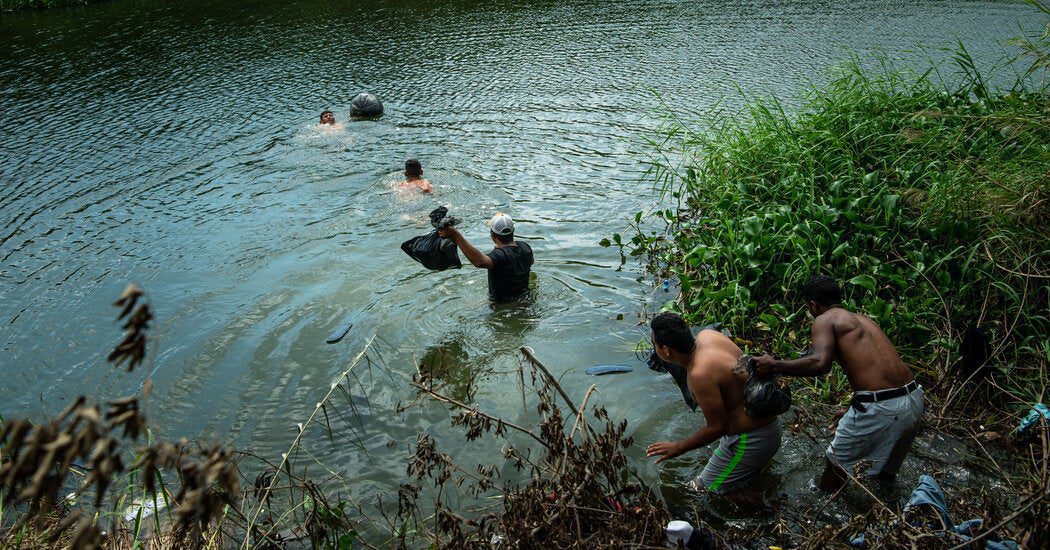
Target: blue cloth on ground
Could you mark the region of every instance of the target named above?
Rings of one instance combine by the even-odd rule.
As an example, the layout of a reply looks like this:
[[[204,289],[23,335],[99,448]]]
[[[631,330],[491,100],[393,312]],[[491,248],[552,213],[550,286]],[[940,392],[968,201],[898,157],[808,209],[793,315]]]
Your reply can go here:
[[[924,505],[928,505],[933,507],[938,513],[943,521],[944,525],[953,525],[951,521],[946,500],[942,490],[934,478],[928,475],[921,475],[918,484],[913,491],[907,503],[904,508],[905,513],[915,506]]]
[[[1038,423],[1040,417],[1044,418],[1049,425],[1050,423],[1050,408],[1047,408],[1043,403],[1037,403],[1033,407],[1022,421],[1017,430],[1018,434],[1025,431],[1032,426]]]
[[[934,508],[948,527],[952,525],[944,493],[935,479],[928,475],[922,475],[916,487],[904,508],[905,513],[915,506],[928,505]],[[983,519],[972,519],[952,527],[952,531],[965,540],[969,540],[976,536],[983,526]],[[1018,550],[1019,546],[1013,541],[999,539],[993,534],[986,538],[984,548],[991,550]],[[861,545],[864,537],[859,537]]]

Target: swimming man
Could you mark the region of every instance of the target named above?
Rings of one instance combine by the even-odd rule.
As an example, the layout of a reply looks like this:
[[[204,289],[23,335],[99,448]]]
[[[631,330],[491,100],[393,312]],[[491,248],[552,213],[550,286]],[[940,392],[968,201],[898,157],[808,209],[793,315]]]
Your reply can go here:
[[[840,364],[854,392],[850,407],[837,412],[834,418],[838,423],[834,429],[834,438],[826,452],[825,468],[817,485],[827,491],[836,491],[846,480],[845,472],[862,459],[872,462],[865,475],[889,481],[894,479],[916,435],[924,411],[924,395],[908,366],[903,363],[893,345],[876,323],[866,316],[848,311],[841,306],[841,291],[836,281],[829,276],[816,276],[803,286],[802,292],[808,311],[814,318],[812,330],[813,354],[794,360],[778,360],[766,355],[754,358],[758,374],[779,374],[793,376],[820,376],[830,372],[833,360]]]
[[[322,125],[336,125],[336,121],[333,112],[326,110],[320,114],[320,119],[319,123]]]
[[[495,246],[492,251],[486,254],[480,252],[454,227],[450,226],[438,230],[439,235],[446,238],[452,238],[471,264],[478,268],[487,269],[489,294],[493,301],[504,302],[516,300],[527,294],[530,274],[534,259],[532,249],[527,243],[514,241],[514,222],[508,214],[498,213],[489,220],[490,235]]]
[[[654,443],[647,447],[647,456],[659,456],[657,463],[720,440],[719,444],[697,480],[716,495],[732,492],[759,473],[781,446],[781,428],[776,416],[752,417],[745,413],[743,399],[743,388],[748,376],[745,370],[734,368],[743,352],[728,338],[716,330],[703,330],[694,339],[688,326],[680,316],[672,313],[662,313],[651,320],[652,340],[656,353],[662,360],[679,364],[687,370],[687,387],[706,418],[706,425],[684,440]]]
[[[433,189],[429,181],[422,178],[423,170],[420,161],[414,159],[410,159],[405,162],[405,169],[404,173],[405,179],[400,185],[401,188],[417,188],[426,193],[432,193]]]

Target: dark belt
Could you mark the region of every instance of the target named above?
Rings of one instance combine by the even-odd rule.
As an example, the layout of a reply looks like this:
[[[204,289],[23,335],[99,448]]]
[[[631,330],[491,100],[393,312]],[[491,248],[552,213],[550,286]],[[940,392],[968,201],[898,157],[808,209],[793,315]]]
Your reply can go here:
[[[868,403],[885,401],[906,395],[919,388],[918,380],[914,380],[902,387],[876,391],[872,392],[854,393],[850,404],[860,412],[865,412],[865,407],[861,404]]]

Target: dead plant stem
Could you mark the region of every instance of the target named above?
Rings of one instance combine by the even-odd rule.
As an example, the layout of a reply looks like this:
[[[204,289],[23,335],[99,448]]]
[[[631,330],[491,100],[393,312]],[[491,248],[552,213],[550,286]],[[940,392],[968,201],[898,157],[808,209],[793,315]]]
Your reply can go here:
[[[282,460],[277,469],[278,474],[284,470],[287,464],[289,473],[292,469],[288,463],[291,454],[298,446],[306,429],[312,422],[322,404],[326,403],[340,383],[341,379],[351,372],[370,348],[376,337],[373,333],[363,348],[351,362],[349,367],[336,377],[325,397],[320,401],[306,421],[297,431],[296,435],[288,451],[282,456]],[[241,548],[248,548],[253,526],[264,508],[267,496],[271,493],[272,489],[276,484],[279,475],[274,475],[267,487],[260,495],[258,507],[253,512],[246,529],[246,534]]]
[[[452,398],[437,393],[419,384],[413,382],[411,385],[429,395],[436,400],[451,404],[463,410],[478,414],[490,420],[519,431],[528,435],[546,447],[550,448],[542,439],[531,431],[527,429],[494,416],[488,414],[475,407],[472,407]]]
[[[971,546],[983,540],[995,532],[1011,522],[1039,502],[1048,496],[1050,492],[1044,488],[1043,492],[1029,499],[1028,502],[998,523],[996,526],[985,531],[979,535],[963,543],[953,547],[948,550],[957,550]]]

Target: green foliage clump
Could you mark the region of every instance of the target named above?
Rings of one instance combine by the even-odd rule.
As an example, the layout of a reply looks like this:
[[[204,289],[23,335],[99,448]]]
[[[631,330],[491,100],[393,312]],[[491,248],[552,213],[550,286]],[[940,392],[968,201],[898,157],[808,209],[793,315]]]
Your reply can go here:
[[[993,92],[961,44],[952,59],[962,72],[957,85],[945,88],[930,77],[892,70],[884,65],[873,73],[854,61],[825,86],[808,94],[801,109],[790,115],[777,100],[750,101],[740,114],[712,114],[699,132],[670,116],[656,147],[650,174],[678,206],[656,212],[669,228],[664,235],[639,229],[627,246],[633,255],[648,255],[652,269],[681,283],[682,295],[673,306],[697,324],[719,320],[760,348],[786,356],[806,345],[808,332],[798,291],[806,280],[819,273],[835,276],[844,286],[847,304],[872,316],[895,341],[907,361],[920,365],[932,379],[944,375],[963,329],[971,325],[982,325],[993,337],[994,362],[1017,380],[1038,378],[1050,352],[1050,232],[1050,97],[1029,73],[1006,92]]]

